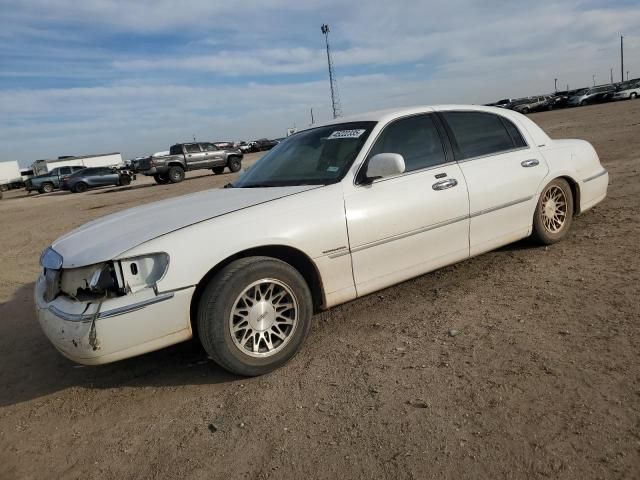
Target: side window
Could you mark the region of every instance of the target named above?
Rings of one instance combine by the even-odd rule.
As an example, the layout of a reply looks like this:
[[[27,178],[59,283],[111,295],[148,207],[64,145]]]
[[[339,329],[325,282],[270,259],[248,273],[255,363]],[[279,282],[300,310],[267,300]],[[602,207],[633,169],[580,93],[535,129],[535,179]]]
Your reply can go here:
[[[187,153],[198,153],[201,151],[199,145],[197,144],[188,144],[184,146]]]
[[[218,150],[216,146],[214,144],[208,143],[203,143],[202,146],[203,150],[209,152]]]
[[[72,173],[70,167],[62,167],[60,170],[60,175],[64,175]]]
[[[445,154],[441,139],[431,114],[427,115],[419,115],[397,120],[386,127],[376,141],[369,157],[379,153],[396,153],[402,155],[404,159],[406,172],[438,165],[446,162]]]
[[[516,144],[499,116],[483,112],[457,112],[444,112],[443,115],[451,130],[457,143],[459,151],[459,156],[458,160],[497,153],[516,148]]]

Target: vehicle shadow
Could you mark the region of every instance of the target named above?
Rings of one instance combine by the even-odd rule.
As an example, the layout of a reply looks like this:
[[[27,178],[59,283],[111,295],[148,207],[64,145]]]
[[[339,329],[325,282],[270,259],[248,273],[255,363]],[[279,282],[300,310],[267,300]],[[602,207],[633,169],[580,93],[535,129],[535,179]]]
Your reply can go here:
[[[89,389],[103,389],[124,386],[143,387],[212,384],[242,380],[226,372],[209,359],[197,341],[188,342],[130,359],[103,366],[80,366],[66,359],[52,346],[39,327],[34,310],[33,290],[34,284],[30,283],[18,289],[10,300],[0,305],[0,357],[2,361],[0,372],[0,407],[7,406],[35,399],[73,387],[81,387]]]

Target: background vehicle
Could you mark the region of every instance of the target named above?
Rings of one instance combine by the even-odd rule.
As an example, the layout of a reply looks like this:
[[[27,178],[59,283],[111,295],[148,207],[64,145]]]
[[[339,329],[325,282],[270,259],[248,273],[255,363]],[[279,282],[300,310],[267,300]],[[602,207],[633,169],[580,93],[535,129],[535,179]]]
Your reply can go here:
[[[40,193],[50,193],[60,188],[62,180],[77,171],[85,169],[83,166],[64,166],[55,168],[49,172],[42,175],[38,175],[30,178],[25,181],[25,188],[27,192],[36,191]]]
[[[515,111],[519,113],[527,114],[531,112],[546,110],[552,108],[553,102],[553,97],[549,95],[544,96],[536,96],[525,99],[521,99],[516,103],[512,104],[510,108]]]
[[[183,181],[186,171],[206,169],[211,169],[215,175],[220,174],[227,168],[232,172],[240,171],[243,154],[239,149],[219,149],[215,144],[206,142],[197,142],[172,145],[167,156],[152,156],[137,162],[136,166],[138,171],[148,176],[153,176],[158,184],[177,183]]]
[[[276,146],[278,142],[274,140],[270,140],[265,138],[261,139],[259,139],[254,141],[255,147],[254,146],[255,151],[262,151],[269,150],[275,146]]]
[[[21,172],[17,161],[5,161],[0,163],[0,191],[4,191],[16,188],[21,188],[24,184]]]
[[[511,103],[515,100],[510,98],[506,98],[504,99],[498,100],[497,102],[486,104],[486,106],[493,106],[501,108],[505,108]]]
[[[573,106],[582,106],[590,104],[601,103],[612,100],[614,94],[616,89],[613,85],[607,85],[603,86],[598,86],[579,91],[573,96],[569,98],[568,105]]]
[[[65,177],[62,181],[61,186],[62,190],[69,190],[74,193],[80,193],[85,191],[90,188],[113,185],[118,186],[125,186],[130,184],[131,180],[131,176],[127,173],[123,173],[117,169],[112,167],[97,167],[95,168],[86,168],[78,171],[69,176]]]
[[[634,99],[640,97],[640,80],[635,81],[627,83],[619,86],[617,91],[613,94],[613,100]]]
[[[46,173],[57,167],[68,166],[96,167],[105,166],[120,166],[124,164],[121,153],[112,153],[92,155],[76,156],[62,156],[52,160],[38,160],[33,163],[31,167],[35,175],[41,175]]]

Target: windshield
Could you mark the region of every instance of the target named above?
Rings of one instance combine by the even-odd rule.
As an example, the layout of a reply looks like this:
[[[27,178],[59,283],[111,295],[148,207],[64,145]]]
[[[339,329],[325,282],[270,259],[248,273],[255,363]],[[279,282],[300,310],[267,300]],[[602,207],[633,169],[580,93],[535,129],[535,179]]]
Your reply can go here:
[[[235,182],[231,186],[242,188],[280,186],[310,184],[328,184],[337,182],[344,176],[367,139],[376,122],[351,122],[315,128],[297,133],[278,144],[263,157]]]

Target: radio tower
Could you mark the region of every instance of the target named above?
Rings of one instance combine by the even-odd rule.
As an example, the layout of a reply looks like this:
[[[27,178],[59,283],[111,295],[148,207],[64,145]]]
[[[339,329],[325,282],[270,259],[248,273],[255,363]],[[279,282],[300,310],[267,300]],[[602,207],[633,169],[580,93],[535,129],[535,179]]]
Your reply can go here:
[[[328,34],[330,31],[329,27],[326,23],[321,26],[321,32],[325,37],[327,57],[330,85],[332,105],[333,115],[334,119],[342,115],[340,104],[340,102],[332,59],[328,39]]]

